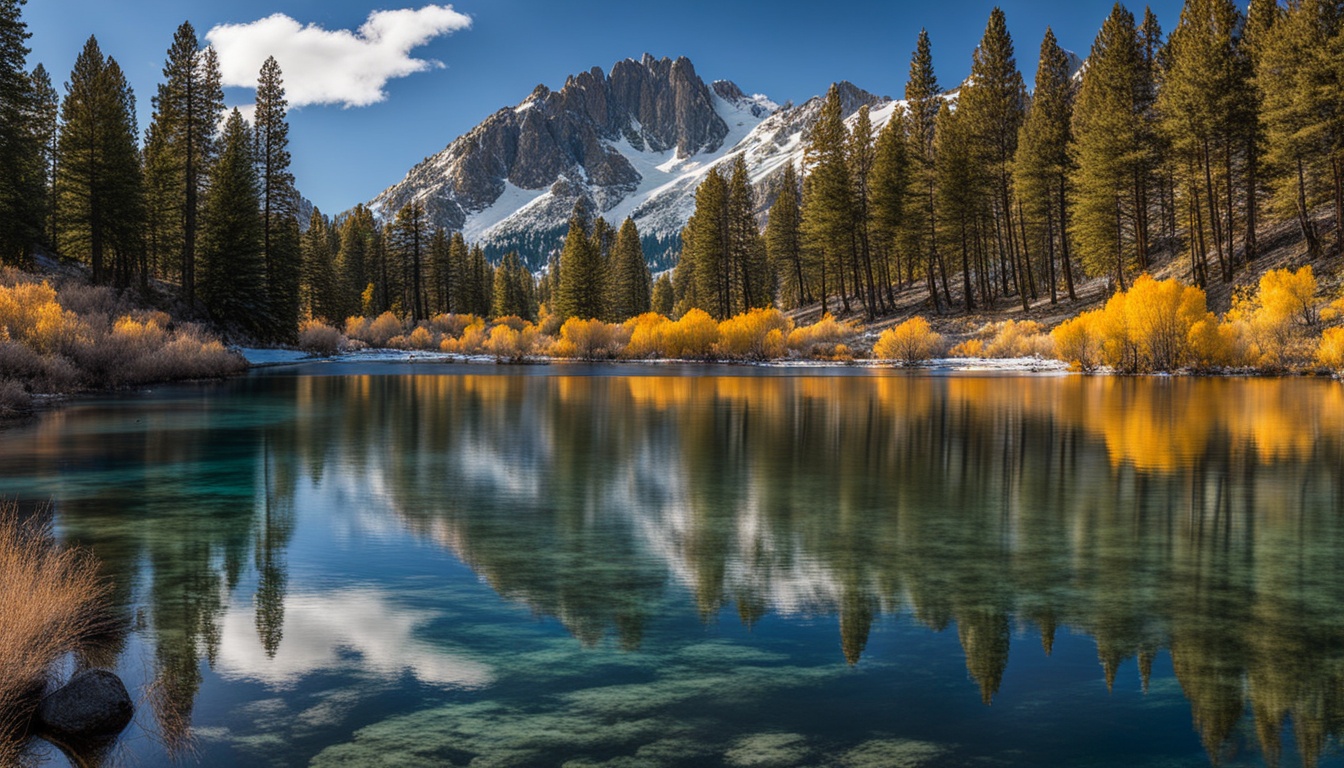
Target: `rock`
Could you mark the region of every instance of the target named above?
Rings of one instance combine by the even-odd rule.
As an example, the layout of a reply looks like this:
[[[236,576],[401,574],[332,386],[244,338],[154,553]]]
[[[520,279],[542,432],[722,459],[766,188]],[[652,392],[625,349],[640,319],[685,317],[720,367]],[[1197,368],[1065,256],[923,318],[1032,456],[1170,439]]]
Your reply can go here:
[[[134,709],[126,688],[118,676],[108,670],[87,670],[77,674],[64,686],[43,699],[38,712],[38,724],[40,729],[63,741],[81,743],[96,742],[111,739],[121,732],[131,721]]]

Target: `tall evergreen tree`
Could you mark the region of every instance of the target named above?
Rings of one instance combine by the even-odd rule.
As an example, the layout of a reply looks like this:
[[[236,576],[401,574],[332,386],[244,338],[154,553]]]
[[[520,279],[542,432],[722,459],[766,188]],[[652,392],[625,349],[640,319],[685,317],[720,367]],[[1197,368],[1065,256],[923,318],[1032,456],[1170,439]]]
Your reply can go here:
[[[824,312],[826,308],[833,283],[846,313],[851,311],[845,271],[851,266],[855,245],[855,224],[852,183],[848,166],[846,148],[848,133],[844,124],[843,108],[838,86],[832,84],[822,105],[819,117],[810,134],[804,152],[804,162],[810,178],[810,186],[802,205],[802,230],[810,248],[820,255],[819,263],[818,286]]]
[[[133,94],[116,60],[103,56],[95,38],[90,37],[74,65],[62,107],[62,126],[58,140],[59,248],[65,255],[79,258],[90,264],[95,282],[113,281],[120,286],[130,285],[140,251],[140,231],[143,213],[142,183]]]
[[[1072,137],[1071,124],[1075,91],[1067,55],[1059,45],[1053,31],[1048,28],[1041,47],[1040,61],[1035,80],[1036,89],[1022,130],[1014,165],[1015,187],[1036,242],[1041,243],[1046,254],[1047,280],[1052,304],[1057,301],[1058,272],[1062,270],[1069,298],[1076,301],[1068,227],[1069,176],[1072,170],[1070,152]]]
[[[44,104],[25,65],[29,51],[25,42],[31,36],[20,16],[24,0],[0,0],[0,263],[25,261],[31,248],[43,235],[43,210],[48,199],[44,183],[45,173],[42,132],[37,123]]]
[[[945,270],[940,270],[941,260],[937,246],[935,208],[936,202],[935,127],[942,97],[935,75],[929,38],[927,30],[921,30],[910,67],[910,73],[905,90],[908,114],[907,122],[910,160],[912,168],[910,197],[920,202],[907,210],[904,238],[912,255],[916,253],[924,269],[930,301],[937,313],[943,309],[938,295],[936,279],[940,271],[948,304],[951,303]]]
[[[620,227],[612,249],[608,282],[609,292],[607,300],[609,319],[613,322],[619,322],[649,311],[651,299],[651,277],[638,230],[633,220],[627,217]]]
[[[653,282],[651,298],[651,310],[668,317],[673,313],[675,306],[675,293],[670,272],[663,272]]]
[[[1002,10],[996,7],[992,12],[980,43],[975,50],[969,81],[963,89],[957,111],[964,113],[969,149],[970,176],[967,180],[974,195],[982,197],[981,201],[967,203],[983,207],[994,220],[997,245],[1006,272],[1014,278],[1014,289],[1026,310],[1035,291],[1031,261],[1019,236],[1012,193],[1012,164],[1026,110],[1026,92],[1015,58],[1014,46]],[[964,278],[965,290],[971,290],[968,276]]]
[[[1248,66],[1239,49],[1238,33],[1243,20],[1231,0],[1188,0],[1169,42],[1159,99],[1162,127],[1173,150],[1174,166],[1187,193],[1186,206],[1200,207],[1201,198],[1209,227],[1191,227],[1194,278],[1202,284],[1208,269],[1205,260],[1205,231],[1209,233],[1224,283],[1231,280],[1234,267],[1235,199],[1234,158],[1241,158],[1253,118]],[[1188,220],[1199,223],[1201,211],[1193,210]]]
[[[59,94],[53,85],[49,74],[43,65],[38,63],[30,75],[36,100],[33,124],[36,141],[39,147],[40,173],[42,194],[40,206],[41,216],[41,228],[40,241],[49,249],[54,250],[56,241],[56,219],[57,201],[56,172],[57,144],[59,133]]]
[[[367,291],[371,296],[370,287],[373,281],[372,273],[372,241],[375,223],[370,211],[362,204],[356,206],[345,218],[339,228],[339,242],[336,271],[341,310],[339,314],[346,316],[366,314],[363,297]]]
[[[936,217],[942,249],[961,253],[964,305],[967,312],[974,311],[974,293],[971,282],[972,271],[970,263],[973,226],[981,200],[978,173],[984,169],[977,166],[975,139],[970,122],[970,113],[963,109],[955,109],[945,100],[938,114],[935,133],[936,163]]]
[[[255,153],[262,193],[263,251],[265,255],[268,299],[275,325],[273,334],[283,339],[294,334],[298,316],[301,262],[299,250],[297,221],[298,197],[290,167],[291,158],[288,146],[287,102],[281,70],[274,57],[268,57],[260,71],[257,89],[254,128]]]
[[[339,323],[343,318],[343,310],[336,271],[336,251],[333,247],[333,238],[330,223],[318,208],[314,208],[310,218],[308,228],[301,237],[301,248],[303,264],[302,295],[303,312],[308,316],[330,323]]]
[[[1070,213],[1070,234],[1078,245],[1084,265],[1092,275],[1112,274],[1117,290],[1125,289],[1127,271],[1139,261],[1134,247],[1137,240],[1132,194],[1143,165],[1136,159],[1142,152],[1141,112],[1144,108],[1142,86],[1145,64],[1132,14],[1117,2],[1095,40],[1082,79],[1073,115],[1074,146],[1073,209]]]
[[[775,300],[764,243],[755,216],[756,203],[754,192],[744,158],[739,154],[734,160],[732,173],[728,183],[728,199],[725,213],[728,244],[729,281],[732,287],[730,313],[736,314],[748,309],[771,306]]]
[[[188,21],[177,28],[163,70],[164,79],[154,99],[154,113],[146,148],[151,204],[158,209],[149,215],[156,228],[150,234],[151,243],[168,250],[174,250],[184,297],[190,304],[195,294],[196,245],[201,194],[216,151],[217,126],[224,104],[218,60],[213,49],[202,50],[194,28]]]
[[[504,255],[494,272],[494,280],[492,313],[493,317],[518,316],[525,320],[536,320],[537,308],[532,276],[516,251],[510,251]]]
[[[1246,255],[1248,261],[1253,260],[1258,254],[1258,240],[1257,229],[1262,191],[1261,170],[1264,164],[1266,137],[1264,109],[1265,95],[1260,75],[1266,50],[1271,44],[1275,26],[1281,14],[1277,0],[1250,0],[1243,32],[1241,50],[1245,57],[1250,76],[1250,95],[1251,101],[1246,150]]]
[[[1264,49],[1257,79],[1263,96],[1268,153],[1267,158],[1275,178],[1275,206],[1281,215],[1295,217],[1311,254],[1321,254],[1322,244],[1311,215],[1315,207],[1334,199],[1337,222],[1337,239],[1344,237],[1344,177],[1340,151],[1344,135],[1341,123],[1340,68],[1341,12],[1336,3],[1319,0],[1295,0],[1275,26]]]
[[[688,302],[683,310],[694,307],[702,309],[718,319],[731,316],[732,298],[731,285],[731,266],[728,258],[729,236],[727,226],[728,184],[715,166],[706,175],[697,190],[695,210],[683,230],[682,239],[683,248],[677,271],[688,284],[681,297]]]
[[[428,278],[429,283],[428,296],[434,314],[449,312],[452,301],[453,279],[449,240],[446,230],[440,226],[434,226],[429,245]]]
[[[424,283],[425,268],[430,240],[429,224],[423,203],[416,198],[401,208],[387,231],[387,248],[395,255],[400,267],[402,288],[405,293],[402,303],[403,307],[408,307],[412,321],[418,322],[429,318],[428,305]]]
[[[851,228],[853,245],[851,249],[853,282],[856,292],[862,295],[867,316],[872,320],[879,311],[885,312],[882,295],[878,291],[874,268],[870,227],[871,215],[871,189],[873,169],[876,161],[873,131],[869,108],[865,105],[860,108],[848,137],[846,148],[846,164],[850,174],[853,223]]]
[[[893,285],[902,281],[902,266],[900,258],[899,233],[905,217],[910,183],[910,170],[907,152],[905,110],[896,107],[891,118],[878,136],[875,147],[873,168],[869,184],[870,204],[869,226],[871,243],[889,305],[895,305]]]
[[[206,307],[217,322],[238,326],[254,334],[268,334],[273,327],[267,304],[265,262],[262,248],[263,224],[259,211],[260,186],[254,159],[251,133],[240,112],[234,109],[223,129],[219,157],[212,167],[202,219],[200,294]]]
[[[800,194],[798,177],[793,163],[789,163],[784,170],[779,192],[770,210],[765,233],[767,254],[773,271],[778,277],[782,301],[789,307],[800,307],[812,301],[807,289],[802,256]]]
[[[556,291],[554,312],[567,319],[574,316],[584,320],[603,316],[603,287],[605,280],[600,253],[593,243],[587,205],[583,198],[579,198],[574,205],[559,262],[559,280]]]

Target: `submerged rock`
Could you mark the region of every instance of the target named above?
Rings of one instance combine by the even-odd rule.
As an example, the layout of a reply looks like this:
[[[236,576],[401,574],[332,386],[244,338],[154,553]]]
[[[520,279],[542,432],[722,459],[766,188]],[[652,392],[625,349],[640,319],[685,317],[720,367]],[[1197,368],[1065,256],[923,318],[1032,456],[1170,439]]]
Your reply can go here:
[[[104,741],[117,736],[131,721],[134,709],[129,695],[123,683],[117,675],[107,670],[88,670],[77,674],[64,686],[44,698],[39,708],[37,719],[39,728],[63,741],[81,743]]]

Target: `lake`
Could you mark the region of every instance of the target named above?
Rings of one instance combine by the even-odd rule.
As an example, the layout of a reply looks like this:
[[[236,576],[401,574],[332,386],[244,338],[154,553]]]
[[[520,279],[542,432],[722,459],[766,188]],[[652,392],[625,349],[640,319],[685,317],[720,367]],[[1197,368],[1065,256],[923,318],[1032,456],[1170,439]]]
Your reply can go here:
[[[313,364],[259,371],[239,379],[71,402],[0,434],[0,495],[52,520],[60,538],[92,547],[112,581],[127,635],[101,661],[121,673],[139,704],[136,721],[105,757],[107,765],[312,766],[1003,766],[1340,765],[1344,706],[1344,384],[1320,379],[1135,378],[693,366],[514,366]],[[60,752],[39,744],[36,759],[63,765]]]

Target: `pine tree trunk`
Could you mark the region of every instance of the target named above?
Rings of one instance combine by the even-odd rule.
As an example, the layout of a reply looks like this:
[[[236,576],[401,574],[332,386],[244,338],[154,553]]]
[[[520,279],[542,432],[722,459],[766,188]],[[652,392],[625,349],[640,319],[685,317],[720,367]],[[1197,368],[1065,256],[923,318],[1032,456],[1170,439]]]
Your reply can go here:
[[[1061,174],[1059,181],[1059,205],[1060,257],[1063,264],[1067,290],[1071,301],[1077,301],[1077,295],[1073,276],[1068,231],[1067,210],[1067,179]]]
[[[1297,159],[1298,184],[1297,211],[1299,223],[1303,236],[1307,243],[1310,256],[1319,258],[1321,251],[1320,244],[1317,238],[1307,205],[1305,186],[1305,174],[1304,163],[1300,155]]]
[[[1054,223],[1053,206],[1046,205],[1046,224],[1047,228],[1046,239],[1050,291],[1050,301],[1053,306],[1058,304],[1057,276],[1056,271],[1054,233]]]
[[[1235,273],[1237,264],[1235,246],[1235,201],[1233,164],[1230,141],[1224,143],[1224,159],[1226,178],[1226,196],[1227,230],[1226,237],[1229,266],[1229,273]]]
[[[1021,247],[1022,261],[1025,267],[1027,280],[1032,300],[1039,299],[1033,266],[1031,261],[1026,228],[1026,220],[1020,199],[1017,202],[1019,227],[1021,236]]]
[[[970,274],[969,249],[965,216],[963,215],[960,222],[961,246],[962,256],[964,303],[967,313],[973,312],[975,308]]]
[[[1224,283],[1229,283],[1231,279],[1231,273],[1223,252],[1223,244],[1216,195],[1216,190],[1213,183],[1211,168],[1211,158],[1208,145],[1208,140],[1204,138],[1202,146],[1202,163],[1205,180],[1206,195],[1210,218],[1210,229],[1222,277]]]
[[[1341,158],[1337,156],[1332,159],[1334,210],[1335,208],[1335,226],[1336,256],[1344,255],[1344,167],[1341,163]]]
[[[1258,165],[1258,154],[1256,150],[1256,136],[1253,129],[1246,151],[1247,159],[1247,189],[1246,193],[1247,225],[1245,248],[1245,259],[1248,264],[1254,260],[1258,254],[1257,229],[1258,191],[1257,187]]]

